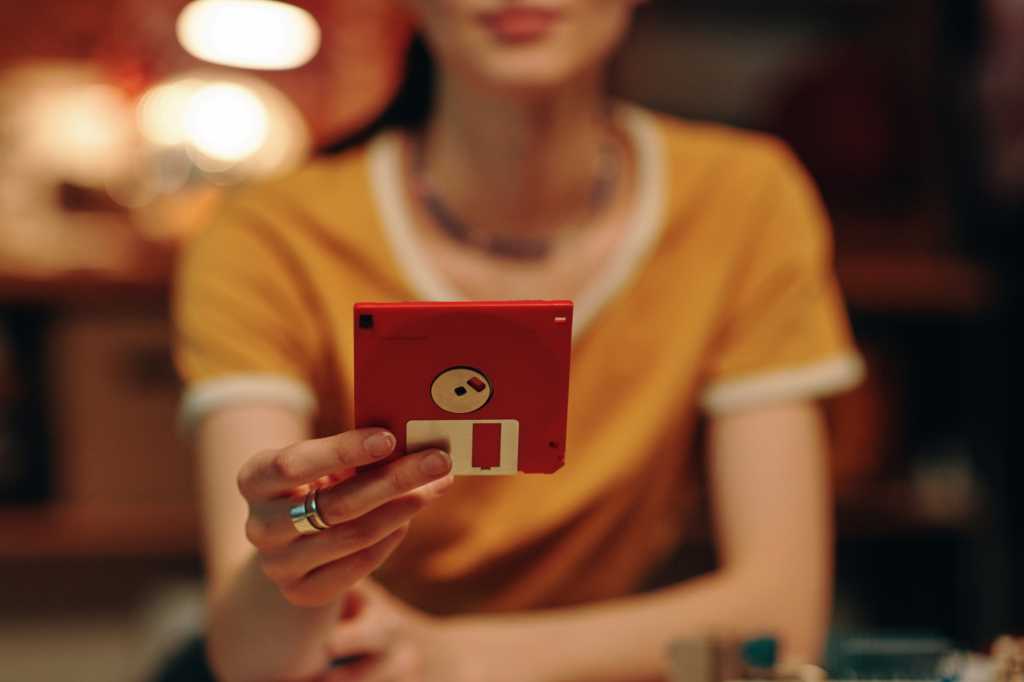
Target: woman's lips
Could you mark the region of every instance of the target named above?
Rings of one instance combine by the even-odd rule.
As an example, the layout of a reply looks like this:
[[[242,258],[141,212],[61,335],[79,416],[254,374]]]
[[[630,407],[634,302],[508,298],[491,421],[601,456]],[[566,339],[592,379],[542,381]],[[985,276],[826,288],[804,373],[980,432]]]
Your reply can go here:
[[[556,10],[526,7],[512,7],[498,11],[481,14],[481,21],[499,40],[510,42],[523,42],[537,39],[546,34],[552,25],[561,18],[561,13]]]

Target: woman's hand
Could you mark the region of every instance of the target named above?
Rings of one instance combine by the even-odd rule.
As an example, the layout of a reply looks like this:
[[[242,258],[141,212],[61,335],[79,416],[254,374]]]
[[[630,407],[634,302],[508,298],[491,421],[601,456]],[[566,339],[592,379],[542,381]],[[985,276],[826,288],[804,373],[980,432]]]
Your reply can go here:
[[[319,678],[316,682],[533,682],[538,678],[527,669],[529,658],[509,648],[495,629],[482,626],[470,619],[456,618],[443,619],[427,615],[404,604],[370,581],[363,581],[350,592],[346,618],[339,622],[328,642],[329,653],[335,659],[358,657],[357,662],[337,668]]]
[[[414,514],[453,482],[449,455],[436,449],[415,453],[382,463],[395,450],[395,436],[379,429],[360,429],[321,439],[304,441],[282,449],[262,452],[250,458],[241,468],[237,484],[250,509],[245,534],[257,550],[260,567],[292,605],[310,607],[323,606],[340,599],[350,587],[379,567],[400,543]],[[378,464],[321,490],[318,496],[319,511],[330,528],[313,535],[299,535],[288,512],[312,487],[319,487],[359,467]]]

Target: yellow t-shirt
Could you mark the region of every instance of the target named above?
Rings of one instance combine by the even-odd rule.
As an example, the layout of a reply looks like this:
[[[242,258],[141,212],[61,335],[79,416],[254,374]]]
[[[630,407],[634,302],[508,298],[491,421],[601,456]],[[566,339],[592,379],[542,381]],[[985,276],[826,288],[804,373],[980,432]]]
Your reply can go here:
[[[397,595],[432,612],[521,609],[598,600],[636,591],[693,527],[701,487],[692,452],[698,415],[749,408],[779,400],[819,397],[854,385],[862,372],[834,278],[827,220],[811,180],[783,144],[771,138],[715,125],[688,123],[628,106],[621,116],[638,156],[638,190],[620,251],[576,300],[566,466],[553,476],[461,478],[447,495],[416,518],[409,536],[377,576]],[[386,132],[360,148],[314,163],[286,178],[239,191],[224,207],[214,224],[191,243],[182,261],[176,287],[176,361],[188,385],[182,412],[187,422],[226,404],[266,400],[312,415],[318,435],[352,427],[352,308],[353,302],[459,298],[417,249],[400,181],[398,136]]]

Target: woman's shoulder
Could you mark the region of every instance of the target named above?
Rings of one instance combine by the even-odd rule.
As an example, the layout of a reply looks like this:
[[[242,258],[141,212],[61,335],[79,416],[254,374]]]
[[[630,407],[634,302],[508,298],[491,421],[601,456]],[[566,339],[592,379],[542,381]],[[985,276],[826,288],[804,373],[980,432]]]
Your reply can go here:
[[[723,123],[683,118],[628,103],[625,108],[628,120],[648,148],[656,150],[670,175],[670,188],[674,190],[687,186],[711,184],[717,186],[749,189],[805,176],[804,168],[787,144],[779,138],[767,133],[741,128]]]
[[[763,239],[768,231],[778,239],[818,243],[826,239],[828,222],[814,181],[787,144],[775,136],[719,123],[689,120],[639,109],[648,123],[649,137],[659,154],[663,193],[663,221],[667,232],[679,237],[680,248],[693,246],[684,237],[704,238],[704,243],[724,253],[732,244],[738,253],[746,248],[746,244]]]
[[[813,181],[802,164],[787,144],[779,138],[767,133],[740,128],[722,123],[687,119],[636,107],[632,109],[639,128],[647,130],[648,146],[657,150],[667,177],[666,185],[670,201],[683,204],[718,197],[726,204],[735,208],[747,201],[789,193],[794,189],[813,192]]]
[[[730,176],[736,179],[749,179],[750,174],[767,175],[802,173],[802,166],[786,142],[768,133],[742,128],[723,123],[683,118],[663,113],[647,112],[657,127],[668,162],[672,164],[683,164],[692,169],[697,168],[709,171],[716,171],[728,168]]]

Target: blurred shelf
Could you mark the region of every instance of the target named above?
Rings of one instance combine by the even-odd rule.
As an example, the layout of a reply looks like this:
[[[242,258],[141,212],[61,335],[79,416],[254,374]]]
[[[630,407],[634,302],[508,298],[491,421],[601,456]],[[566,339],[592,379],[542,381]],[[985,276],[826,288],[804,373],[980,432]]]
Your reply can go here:
[[[54,276],[29,276],[0,272],[0,304],[30,304],[63,305],[159,302],[166,300],[169,292],[168,277],[163,273],[131,273],[121,274],[71,273]]]
[[[850,308],[871,312],[969,315],[983,312],[995,306],[997,295],[995,275],[987,268],[957,256],[932,254],[877,253],[847,254],[840,256],[837,262],[837,275]]]
[[[925,499],[908,482],[896,480],[867,483],[855,490],[848,490],[836,500],[836,512],[837,533],[840,539],[873,539],[969,532],[977,523],[981,515],[977,502],[965,499],[953,500]]]
[[[52,503],[38,506],[0,506],[0,559],[111,557],[170,557],[193,556],[197,553],[198,526],[195,507],[185,504],[165,504],[143,505],[131,504],[102,506],[70,503]]]

